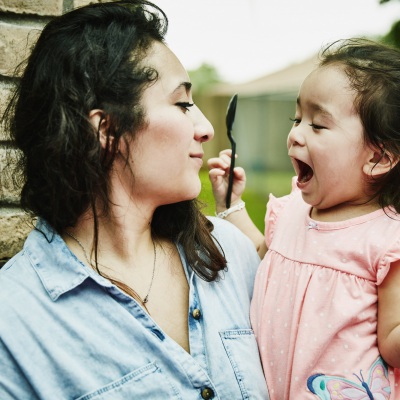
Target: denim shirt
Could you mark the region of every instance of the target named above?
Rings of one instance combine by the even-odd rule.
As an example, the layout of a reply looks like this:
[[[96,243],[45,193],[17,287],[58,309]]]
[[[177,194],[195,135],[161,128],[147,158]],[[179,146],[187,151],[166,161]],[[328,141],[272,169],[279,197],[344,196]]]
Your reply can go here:
[[[199,278],[187,264],[182,249],[178,247],[190,288],[188,321],[190,349],[190,355],[165,333],[139,305],[136,301],[77,259],[64,242],[44,221],[39,221],[37,228],[30,233],[21,252],[11,259],[0,271],[0,400],[46,399],[51,400],[74,399],[78,400],[185,399],[269,399],[254,335],[250,326],[249,311],[255,273],[260,260],[251,241],[229,222],[212,218],[215,227],[213,234],[224,250],[228,263],[228,270],[221,273],[221,280],[208,282]]]

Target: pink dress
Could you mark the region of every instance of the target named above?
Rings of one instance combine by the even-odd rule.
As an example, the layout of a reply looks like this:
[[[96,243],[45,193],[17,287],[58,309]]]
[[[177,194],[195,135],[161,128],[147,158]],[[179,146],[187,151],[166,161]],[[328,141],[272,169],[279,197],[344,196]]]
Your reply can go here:
[[[295,187],[290,195],[277,199],[271,195],[266,214],[266,242],[269,249],[258,270],[251,310],[251,320],[257,338],[266,379],[272,400],[335,399],[400,399],[400,370],[388,367],[380,357],[377,345],[377,289],[385,277],[392,263],[400,259],[400,217],[388,209],[384,210],[393,218],[388,217],[382,209],[363,216],[340,222],[318,222],[309,218],[311,207],[303,201],[300,190]]]

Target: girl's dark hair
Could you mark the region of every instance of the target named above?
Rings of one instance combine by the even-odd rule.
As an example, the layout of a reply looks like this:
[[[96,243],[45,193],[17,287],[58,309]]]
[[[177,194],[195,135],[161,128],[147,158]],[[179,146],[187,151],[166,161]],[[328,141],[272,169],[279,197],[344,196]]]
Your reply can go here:
[[[120,140],[126,140],[146,124],[145,111],[140,104],[143,89],[159,78],[157,71],[145,65],[143,61],[153,41],[163,42],[168,26],[167,17],[160,8],[146,0],[127,0],[95,4],[76,9],[52,20],[43,30],[28,59],[15,93],[8,106],[4,117],[13,141],[20,152],[14,176],[21,187],[21,206],[33,215],[43,218],[59,233],[76,224],[78,219],[85,211],[92,210],[94,217],[94,252],[97,265],[98,231],[98,215],[109,213],[109,175]],[[183,245],[188,262],[197,274],[209,282],[218,276],[218,271],[226,267],[226,260],[212,240],[211,233],[213,225],[200,211],[196,200],[158,207],[152,222],[152,235],[179,242]],[[94,109],[102,109],[108,123],[107,144],[103,150],[99,141],[99,131],[94,128],[89,119],[89,112]]]
[[[378,200],[381,207],[392,206],[400,214],[400,161],[400,103],[400,50],[362,38],[337,41],[330,45],[321,52],[320,66],[336,64],[342,68],[348,77],[351,88],[356,91],[355,106],[364,128],[364,137],[365,143],[381,149],[381,157],[389,157],[392,167],[388,174],[372,179],[374,194]]]

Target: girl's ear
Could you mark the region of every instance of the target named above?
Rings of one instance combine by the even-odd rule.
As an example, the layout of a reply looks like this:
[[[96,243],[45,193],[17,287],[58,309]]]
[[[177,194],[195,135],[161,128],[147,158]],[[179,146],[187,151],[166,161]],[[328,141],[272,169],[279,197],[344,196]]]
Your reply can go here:
[[[371,152],[368,161],[364,164],[363,171],[366,175],[376,177],[380,176],[385,174],[395,167],[399,160],[394,158],[392,154],[381,148],[375,148],[370,150]]]
[[[107,131],[109,127],[109,122],[107,117],[102,110],[98,109],[94,109],[89,112],[89,118],[98,136],[102,149],[106,149],[108,145],[109,149],[112,144],[113,137],[112,135],[108,136]]]

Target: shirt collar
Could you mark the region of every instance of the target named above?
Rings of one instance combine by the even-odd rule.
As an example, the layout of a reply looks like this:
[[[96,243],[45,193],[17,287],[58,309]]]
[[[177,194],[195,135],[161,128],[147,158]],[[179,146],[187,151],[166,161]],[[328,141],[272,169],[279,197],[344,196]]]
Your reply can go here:
[[[47,222],[39,218],[35,228],[29,235],[24,246],[24,251],[28,256],[34,269],[38,275],[43,285],[51,299],[55,301],[63,294],[76,288],[88,278],[92,279],[102,286],[111,286],[111,283],[81,262],[69,249],[62,238]]]

